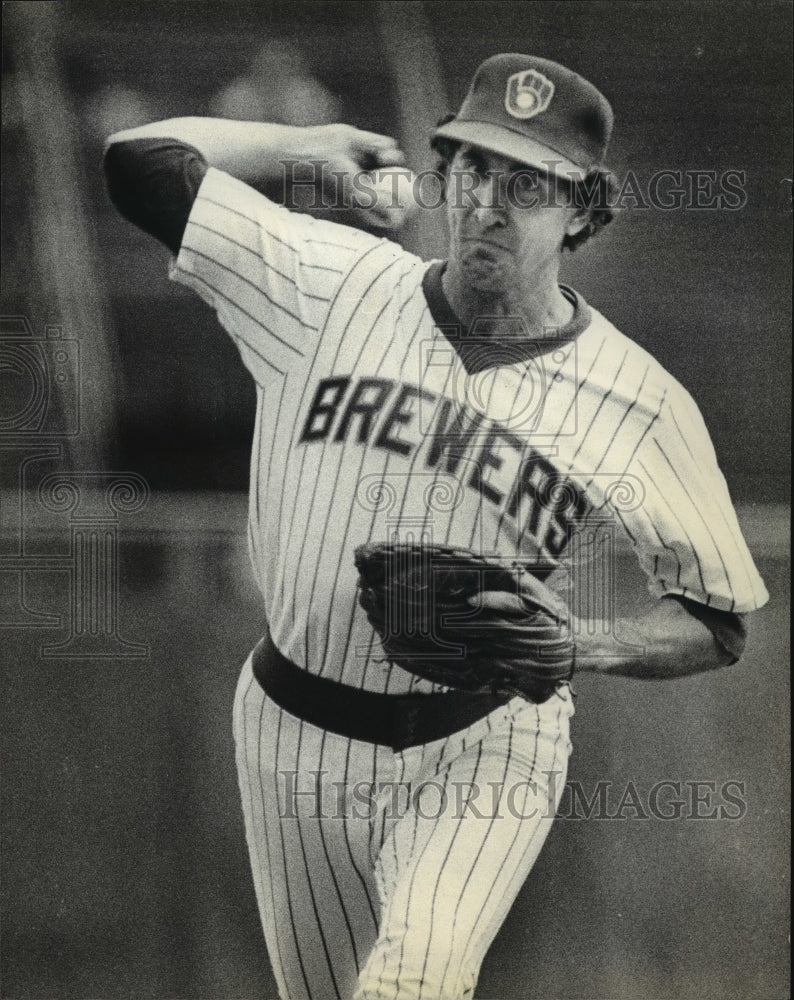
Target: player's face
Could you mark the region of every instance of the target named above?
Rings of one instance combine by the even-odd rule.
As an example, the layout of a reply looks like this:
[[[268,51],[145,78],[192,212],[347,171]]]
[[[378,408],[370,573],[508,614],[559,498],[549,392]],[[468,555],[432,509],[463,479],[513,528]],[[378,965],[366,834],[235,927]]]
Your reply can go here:
[[[450,233],[449,267],[459,269],[461,278],[470,286],[484,293],[510,296],[519,282],[524,288],[543,283],[544,276],[556,276],[563,239],[583,228],[588,219],[570,204],[570,189],[562,182],[557,184],[546,174],[476,146],[463,144],[456,153],[448,174],[447,211]]]

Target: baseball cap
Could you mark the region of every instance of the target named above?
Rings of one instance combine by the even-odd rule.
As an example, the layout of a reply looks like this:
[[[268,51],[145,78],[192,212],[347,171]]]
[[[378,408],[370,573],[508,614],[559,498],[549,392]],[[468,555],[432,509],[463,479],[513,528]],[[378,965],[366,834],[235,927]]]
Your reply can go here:
[[[463,104],[454,119],[436,129],[433,136],[470,143],[550,173],[580,180],[590,169],[603,163],[612,129],[613,115],[610,104],[597,88],[576,73],[550,60],[517,53],[503,53],[491,57],[479,66]]]

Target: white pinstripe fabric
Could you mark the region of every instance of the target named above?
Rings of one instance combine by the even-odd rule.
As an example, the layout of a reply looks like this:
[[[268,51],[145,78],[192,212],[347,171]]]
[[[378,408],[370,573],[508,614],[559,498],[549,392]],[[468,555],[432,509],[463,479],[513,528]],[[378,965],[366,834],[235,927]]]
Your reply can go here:
[[[574,706],[567,688],[541,707],[516,699],[455,736],[399,753],[326,733],[285,713],[267,699],[252,677],[249,660],[242,671],[235,700],[234,723],[238,772],[255,889],[268,949],[282,1000],[385,1000],[457,1000],[472,997],[481,962],[545,841],[565,783],[570,748],[569,722]],[[356,783],[381,789],[381,794],[363,792],[361,815],[352,816]],[[286,774],[296,773],[298,797],[289,797]],[[481,793],[469,801],[473,784]],[[314,777],[323,771],[319,792]]]
[[[340,784],[349,789],[359,783],[371,783],[379,772],[389,781],[394,768],[390,749],[351,741],[299,721],[269,701],[252,677],[249,660],[241,675],[235,702],[234,729],[243,811],[255,888],[266,942],[281,997],[285,1000],[327,1000],[352,997],[359,969],[378,936],[379,902],[371,855],[377,822],[345,815],[350,810],[339,805]],[[318,797],[314,798],[316,772],[322,772]],[[297,772],[294,786],[288,785],[289,775]]]
[[[706,429],[692,398],[657,362],[569,291],[576,304],[575,332],[529,356],[509,358],[483,371],[467,370],[424,294],[428,266],[389,241],[286,212],[227,175],[210,169],[200,189],[171,277],[191,287],[216,310],[257,384],[257,413],[251,462],[249,547],[273,640],[284,655],[313,673],[376,692],[434,691],[437,687],[385,662],[358,602],[352,550],[370,540],[422,538],[559,565],[570,533],[608,515],[631,538],[653,594],[679,593],[724,610],[749,611],[768,598],[744,541]],[[263,927],[282,998],[356,999],[471,997],[483,956],[542,845],[552,818],[486,820],[424,819],[414,811],[392,822],[383,809],[369,818],[321,820],[306,814],[303,798],[296,819],[286,819],[278,792],[283,770],[304,776],[325,768],[328,795],[361,782],[435,777],[443,783],[542,781],[544,771],[567,767],[570,699],[554,698],[539,709],[519,701],[455,737],[401,754],[322,732],[282,712],[266,699],[245,666],[235,705],[235,738],[247,837]],[[570,491],[557,507],[539,499],[556,481]],[[638,502],[623,503],[620,484],[632,483]]]
[[[346,228],[288,213],[225,174],[210,170],[200,190],[172,276],[197,290],[218,312],[258,385],[257,426],[251,466],[250,546],[274,640],[286,656],[316,672],[358,687],[394,692],[433,687],[378,664],[371,631],[356,602],[352,549],[367,540],[423,531],[437,540],[531,558],[543,549],[543,535],[554,528],[554,512],[535,503],[531,489],[515,500],[515,486],[527,457],[537,453],[586,495],[589,506],[602,514],[622,476],[640,483],[645,498],[637,508],[614,511],[635,546],[653,594],[680,593],[723,610],[749,611],[768,598],[742,537],[706,430],[692,397],[647,354],[593,309],[589,326],[577,338],[540,358],[467,375],[453,347],[437,329],[421,287],[427,266],[391,243]],[[320,386],[330,378],[345,379],[346,388],[329,433],[322,440],[298,441]],[[416,394],[410,401],[411,419],[391,431],[409,447],[406,454],[376,446],[377,434],[401,386]],[[472,429],[454,456],[438,448],[437,430],[456,419]],[[483,434],[488,427],[502,428],[497,467],[481,463]],[[429,487],[456,491],[455,504],[427,504]],[[378,409],[369,415],[345,411],[358,391]],[[367,503],[366,485],[380,482],[392,504]]]
[[[570,746],[567,729],[574,707],[568,690],[539,707],[517,699],[453,738],[398,754],[401,779],[427,791],[417,795],[418,805],[389,828],[376,868],[384,906],[380,934],[361,975],[357,1000],[392,997],[396,1000],[450,1000],[472,996],[483,959],[539,853],[549,831],[565,783]],[[483,796],[465,807],[466,791],[471,783]],[[447,806],[440,809],[441,787],[447,795]]]

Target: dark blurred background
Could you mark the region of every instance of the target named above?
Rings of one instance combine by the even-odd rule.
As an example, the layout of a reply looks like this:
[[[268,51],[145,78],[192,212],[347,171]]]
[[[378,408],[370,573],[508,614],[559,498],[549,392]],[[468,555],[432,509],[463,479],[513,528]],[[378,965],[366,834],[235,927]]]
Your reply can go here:
[[[245,504],[254,392],[235,350],[205,305],[167,280],[167,251],[116,216],[104,193],[100,167],[103,139],[114,130],[161,118],[197,114],[309,124],[338,120],[399,136],[415,170],[434,165],[426,141],[436,119],[459,104],[478,61],[497,51],[524,50],[558,60],[597,82],[615,108],[612,168],[646,183],[657,170],[743,171],[747,202],[739,211],[628,209],[589,246],[566,260],[564,277],[623,331],[646,347],[691,390],[704,412],[747,536],[773,598],[756,618],[745,665],[669,686],[581,680],[571,777],[591,789],[602,778],[647,788],[661,779],[745,782],[748,811],[741,821],[560,821],[482,971],[480,997],[777,999],[788,995],[788,705],[787,614],[791,240],[791,7],[789,3],[581,2],[271,3],[87,2],[8,3],[3,6],[3,128],[0,443],[3,466],[0,634],[4,677],[2,997],[245,998],[275,995],[258,925],[236,793],[230,715],[237,667],[258,636],[259,606],[245,556]],[[145,479],[151,495],[140,513],[118,521],[119,629],[149,649],[145,657],[42,656],[42,643],[58,643],[70,619],[67,521],[43,512],[37,485],[52,470],[128,470]],[[46,336],[76,344],[47,389],[48,417],[37,428],[19,423],[31,388],[9,345]],[[427,257],[444,255],[443,217],[427,212],[402,235],[405,246]],[[644,588],[630,560],[620,565],[622,600],[637,601]]]

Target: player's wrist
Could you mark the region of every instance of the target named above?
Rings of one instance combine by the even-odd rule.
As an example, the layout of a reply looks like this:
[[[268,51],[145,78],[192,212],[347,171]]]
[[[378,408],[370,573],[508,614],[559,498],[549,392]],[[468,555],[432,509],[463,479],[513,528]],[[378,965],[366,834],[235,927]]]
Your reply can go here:
[[[573,669],[576,674],[587,673],[608,674],[620,671],[621,667],[625,665],[623,659],[616,660],[614,642],[609,641],[612,634],[606,622],[595,622],[572,617],[569,621],[573,664]]]

